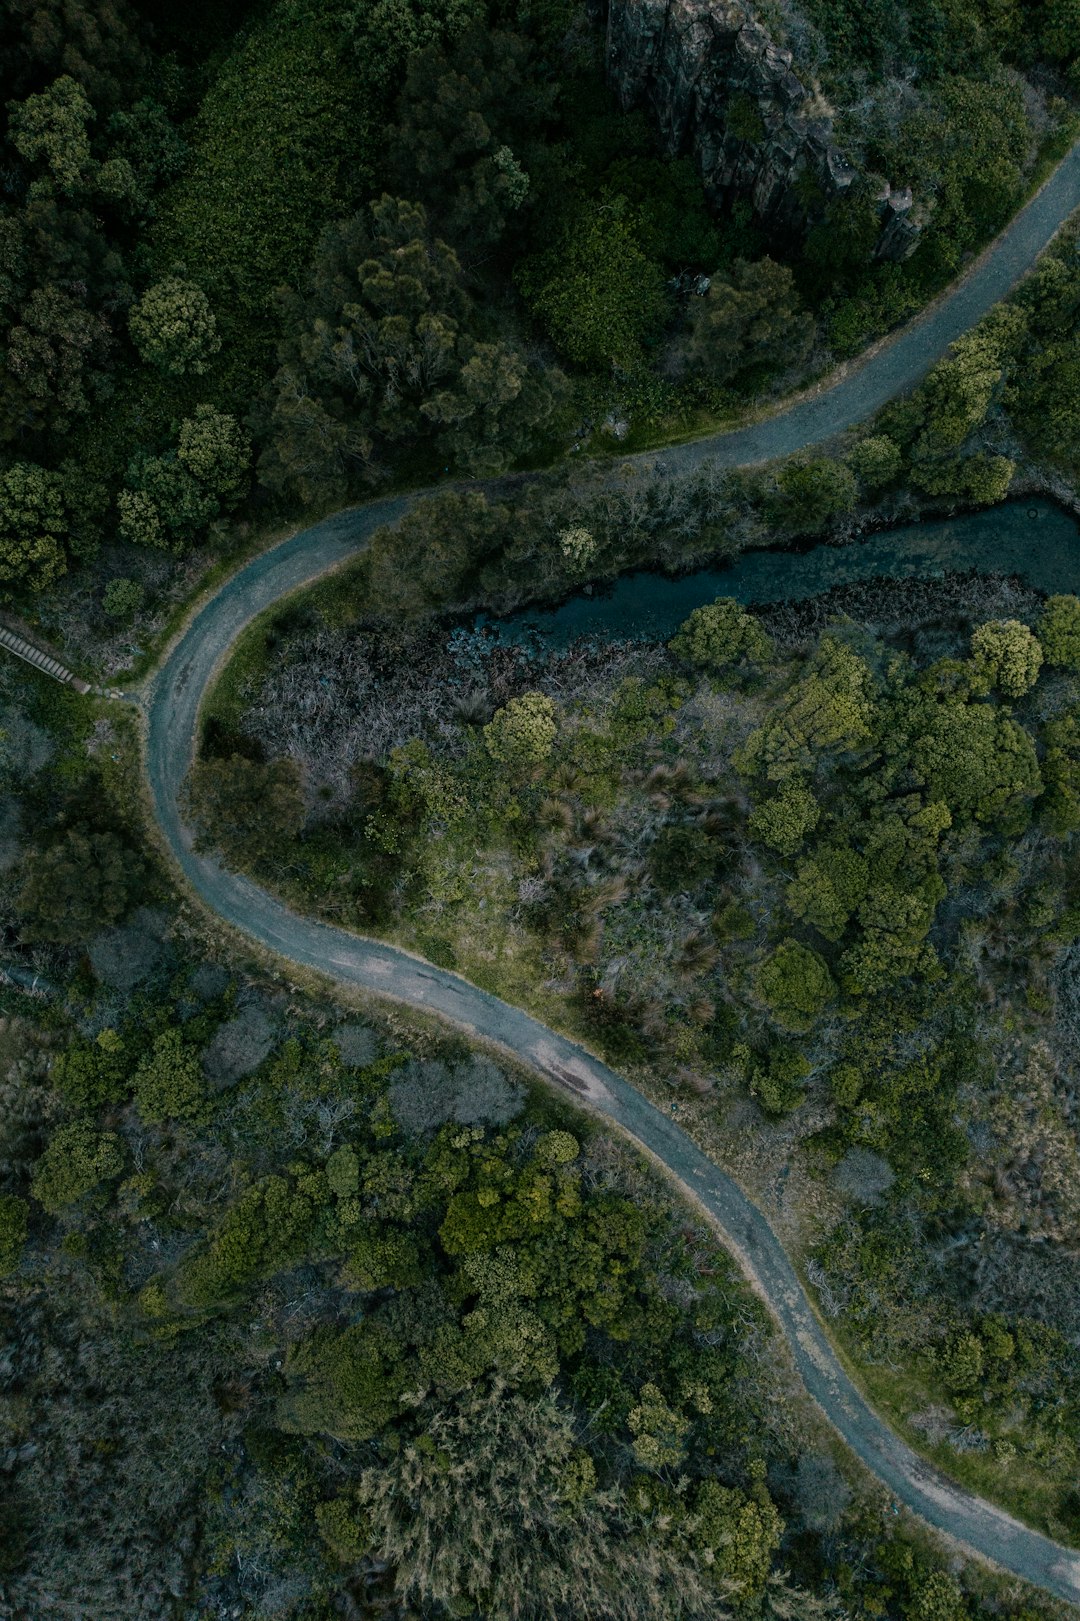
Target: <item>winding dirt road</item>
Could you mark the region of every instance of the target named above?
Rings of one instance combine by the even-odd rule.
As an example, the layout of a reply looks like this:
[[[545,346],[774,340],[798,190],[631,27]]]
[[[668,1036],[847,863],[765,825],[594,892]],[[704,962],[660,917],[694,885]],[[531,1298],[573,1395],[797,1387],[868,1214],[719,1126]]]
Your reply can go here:
[[[418,497],[413,495],[372,502],[336,515],[292,537],[240,569],[195,615],[144,692],[147,711],[146,766],[154,810],[168,847],[191,887],[212,911],[272,952],[331,978],[445,1017],[473,1035],[499,1044],[627,1133],[698,1201],[772,1311],[787,1339],[806,1387],[848,1445],[899,1501],[973,1552],[1071,1604],[1080,1604],[1080,1557],[956,1485],[919,1458],[876,1414],[846,1374],[788,1258],[760,1209],[697,1148],[681,1128],[581,1046],[459,977],[385,944],[295,914],[256,885],[195,851],[179,810],[179,794],[193,757],[199,706],[210,682],[244,628],[268,606],[356,554],[379,526],[396,521]],[[664,466],[686,468],[708,461],[734,467],[792,453],[863,421],[892,397],[912,387],[952,342],[1009,291],[1080,202],[1080,143],[966,277],[919,319],[828,386],[754,426],[663,451]]]

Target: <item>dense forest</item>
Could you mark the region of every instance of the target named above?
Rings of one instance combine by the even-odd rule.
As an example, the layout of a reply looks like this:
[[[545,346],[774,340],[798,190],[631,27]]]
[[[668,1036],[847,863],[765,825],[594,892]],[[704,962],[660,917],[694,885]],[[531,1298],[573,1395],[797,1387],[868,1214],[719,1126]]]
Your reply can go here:
[[[5,357],[0,404],[0,582],[92,660],[116,660],[133,623],[151,631],[208,557],[294,512],[330,507],[389,478],[417,482],[447,470],[484,476],[557,457],[565,448],[688,431],[819,371],[919,305],[999,226],[1071,130],[1072,0],[890,6],[888,25],[862,8],[810,5],[779,23],[807,77],[853,111],[837,121],[866,176],[797,240],[771,240],[746,203],[710,212],[691,156],[665,159],[644,109],[621,112],[604,82],[601,34],[568,3],[523,11],[319,0],[196,8],[183,24],[167,6],[21,3],[7,7],[0,42],[0,75],[6,87],[0,326]],[[904,264],[872,263],[874,176],[879,171],[915,187],[928,216],[917,250]],[[748,105],[738,127],[752,147],[755,111]]]
[[[716,201],[693,150],[672,150],[649,107],[619,101],[597,7],[422,0],[9,0],[0,17],[0,622],[31,629],[95,682],[147,669],[198,595],[284,531],[374,493],[439,485],[345,569],[254,624],[209,693],[184,807],[201,847],[311,913],[400,944],[580,1037],[668,1111],[763,1205],[877,1410],[945,1471],[1067,1545],[1080,1546],[1078,955],[1080,932],[1080,600],[994,577],[852,587],[797,605],[702,605],[669,643],[507,644],[475,619],[603,584],[643,562],[669,571],[1042,490],[1076,508],[1080,475],[1080,259],[1076,229],[910,393],[855,432],[771,466],[670,473],[662,446],[761,414],[921,308],[966,267],[1068,148],[1080,126],[1080,3],[1060,0],[766,0],[756,9],[856,176],[839,196],[801,181],[799,230],[779,230],[747,194]],[[800,1387],[781,1335],[706,1223],[621,1136],[458,1033],[260,956],[201,909],[163,858],[147,812],[138,709],[50,682],[7,657],[0,667],[0,1621],[329,1621],[362,1617],[790,1621],[1053,1621],[1062,1608],[946,1549],[854,1462]],[[918,239],[902,259],[877,254],[883,180],[913,190]],[[743,155],[766,148],[761,108],[740,92],[724,115]]]

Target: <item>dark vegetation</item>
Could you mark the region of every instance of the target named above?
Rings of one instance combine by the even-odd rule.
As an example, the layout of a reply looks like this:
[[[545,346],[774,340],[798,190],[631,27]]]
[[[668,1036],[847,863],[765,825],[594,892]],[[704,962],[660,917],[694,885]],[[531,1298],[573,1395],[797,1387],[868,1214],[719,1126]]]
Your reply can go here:
[[[247,755],[205,757],[191,780],[193,811],[205,837],[297,901],[345,924],[387,934],[579,1033],[649,1089],[683,1098],[718,1153],[740,1157],[729,1131],[751,1098],[765,1141],[800,1146],[823,1236],[810,1261],[827,1312],[875,1368],[904,1370],[905,1385],[885,1397],[980,1484],[1068,1538],[1080,1395],[1074,1340],[1077,1300],[1058,1280],[1076,1230],[1072,961],[1080,928],[1080,877],[1076,864],[1080,601],[1048,601],[1004,584],[984,587],[982,618],[948,587],[919,615],[895,585],[885,611],[803,631],[790,611],[755,618],[727,600],[696,611],[670,647],[577,648],[560,655],[500,646],[479,632],[413,642],[328,626],[287,628],[240,724]],[[230,841],[244,818],[233,799],[224,822],[221,785],[264,801],[273,780],[282,822],[266,850]]]
[[[86,722],[66,694],[35,686],[22,715],[5,707],[5,741],[21,751],[6,767],[0,900],[7,969],[36,962],[53,989],[37,1002],[0,983],[0,1401],[5,1487],[0,1522],[0,1605],[11,1615],[77,1613],[101,1618],[352,1617],[725,1617],[1031,1621],[1052,1611],[1001,1597],[987,1610],[876,1492],[844,1476],[817,1421],[795,1391],[763,1314],[696,1217],[673,1203],[633,1153],[460,1041],[409,1028],[392,1016],[370,1023],[209,956],[160,879],[121,899],[130,830],[121,814],[133,741]],[[34,881],[47,862],[78,866],[106,897],[96,915],[53,916]],[[69,796],[97,807],[77,839],[70,832]],[[518,773],[524,747],[505,724],[493,734]]]
[[[186,22],[153,3],[18,4],[5,12],[0,63],[6,94],[0,290],[0,588],[21,597],[84,656],[122,667],[163,617],[211,552],[294,511],[331,506],[383,480],[497,472],[550,459],[603,429],[667,432],[734,411],[914,309],[1017,204],[1039,139],[1061,125],[1071,70],[1065,0],[1027,10],[1011,4],[893,6],[888,26],[810,4],[792,42],[833,92],[858,102],[851,135],[868,167],[913,182],[933,215],[915,257],[902,266],[867,266],[871,182],[802,242],[767,241],[741,202],[721,219],[709,213],[691,159],[664,160],[643,112],[619,113],[603,84],[600,35],[567,3],[516,13],[470,0],[449,8],[307,0],[201,8]],[[905,101],[895,78],[903,56],[917,84]],[[713,276],[707,297],[677,291],[703,272]],[[72,566],[83,571],[75,587],[56,584]]]
[[[807,1275],[884,1408],[957,1472],[1066,1540],[1077,1541],[1076,1138],[1080,605],[992,585],[965,607],[950,595],[751,616],[724,601],[694,617],[670,648],[514,652],[432,617],[557,593],[648,558],[675,567],[774,538],[846,529],[905,504],[998,500],[1025,458],[1075,479],[1080,271],[1070,237],[1022,291],[856,443],[744,476],[507,479],[488,495],[445,493],[378,538],[362,568],[261,626],[211,704],[191,807],[208,844],[328,917],[388,933],[571,1026],[666,1100],[761,1194],[786,1162],[801,1196]],[[762,1316],[709,1236],[627,1150],[462,1043],[383,1018],[377,1028],[234,965],[201,937],[143,842],[135,736],[118,712],[0,666],[0,957],[48,987],[37,1001],[0,981],[0,1614],[93,1617],[702,1617],[1032,1621],[1050,1609],[946,1569],[881,1495],[841,1473]],[[767,241],[742,203],[714,218],[689,160],[664,161],[645,116],[615,110],[581,10],[414,3],[13,0],[0,20],[4,112],[0,242],[0,589],[96,663],[121,668],[217,555],[260,528],[395,481],[509,473],[632,433],[670,434],[744,409],[916,308],[1003,220],[1067,129],[1079,32],[1072,2],[805,6],[775,21],[845,113],[841,132],[868,169],[914,185],[934,216],[906,265],[867,267],[872,182],[801,242]]]
[[[807,1246],[808,1274],[883,1405],[948,1466],[1068,1540],[1077,1536],[1072,1494],[1080,1391],[1074,1290],[1062,1286],[1075,1220],[1073,966],[1080,902],[1075,861],[1079,606],[1005,585],[942,587],[939,601],[895,588],[883,607],[852,600],[853,619],[830,625],[827,610],[751,616],[729,603],[698,611],[669,649],[579,647],[559,656],[432,623],[445,602],[513,604],[527,571],[536,596],[646,557],[676,565],[778,534],[858,521],[858,506],[905,487],[931,501],[997,499],[1025,456],[1076,479],[1067,390],[1080,296],[1075,241],[1069,234],[1019,294],[957,345],[914,397],[894,405],[840,456],[805,458],[761,473],[535,484],[498,502],[445,494],[379,537],[361,567],[258,629],[211,705],[203,756],[191,782],[192,808],[206,840],[302,904],[349,925],[388,934],[580,1033],[649,1088],[676,1088],[718,1154],[739,1161],[739,1112],[753,1099],[768,1164],[797,1145],[819,1236]]]

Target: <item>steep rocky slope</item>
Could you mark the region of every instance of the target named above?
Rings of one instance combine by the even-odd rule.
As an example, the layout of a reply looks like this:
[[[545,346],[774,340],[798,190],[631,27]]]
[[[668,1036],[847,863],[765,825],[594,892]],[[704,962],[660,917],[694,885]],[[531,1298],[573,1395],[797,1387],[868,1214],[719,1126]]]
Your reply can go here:
[[[794,70],[791,52],[778,46],[744,0],[610,0],[603,15],[608,75],[623,106],[648,105],[670,154],[695,153],[708,195],[718,206],[738,198],[750,199],[756,217],[778,232],[801,232],[834,200],[848,192],[859,176],[838,149],[830,117],[816,107],[814,94]],[[883,181],[878,187],[880,230],[874,254],[881,259],[903,260],[919,241],[919,212],[909,189],[895,190]]]

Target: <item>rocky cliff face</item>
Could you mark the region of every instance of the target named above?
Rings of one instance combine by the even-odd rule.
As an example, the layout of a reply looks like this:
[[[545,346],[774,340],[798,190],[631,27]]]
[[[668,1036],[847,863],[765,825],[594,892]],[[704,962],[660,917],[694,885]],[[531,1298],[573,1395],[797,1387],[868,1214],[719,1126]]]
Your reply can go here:
[[[745,0],[602,0],[608,76],[624,108],[644,103],[653,111],[667,149],[673,156],[689,152],[696,156],[707,193],[716,206],[747,197],[761,222],[784,233],[802,233],[833,199],[847,193],[857,173],[842,157],[833,138],[831,120],[810,111],[811,93],[793,70],[791,54],[774,43]],[[902,261],[916,247],[920,231],[910,190],[894,191],[886,184],[877,189],[880,230],[875,251],[877,257]]]

